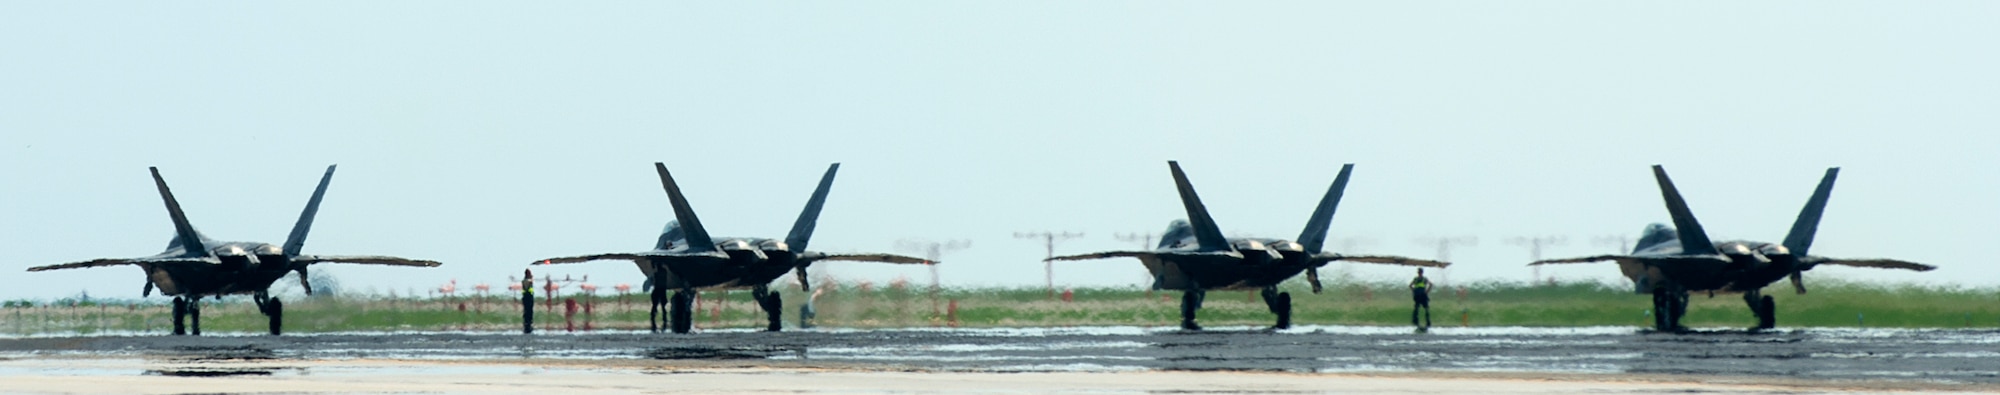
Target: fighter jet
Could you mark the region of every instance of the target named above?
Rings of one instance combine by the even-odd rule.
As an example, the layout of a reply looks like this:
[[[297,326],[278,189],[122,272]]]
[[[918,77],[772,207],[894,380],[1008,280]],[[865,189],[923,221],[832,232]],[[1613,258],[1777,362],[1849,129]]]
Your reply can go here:
[[[335,170],[335,166],[329,166],[283,246],[257,242],[225,242],[208,238],[193,227],[156,167],[149,168],[177,233],[163,253],[143,258],[110,258],[29,268],[28,272],[121,265],[136,265],[146,273],[148,279],[141,296],[149,296],[155,287],[164,295],[173,296],[173,335],[184,335],[190,321],[193,335],[200,335],[200,298],[249,293],[261,312],[268,317],[271,335],[281,334],[283,302],[268,294],[269,286],[289,272],[296,272],[307,295],[313,292],[307,276],[309,265],[321,263],[345,263],[429,267],[439,266],[440,262],[384,256],[303,255],[301,251],[317,211]]]
[[[664,165],[656,162],[656,169],[677,219],[668,223],[651,251],[601,254],[541,259],[530,265],[576,263],[599,260],[632,261],[646,277],[644,285],[651,290],[653,331],[658,332],[662,306],[667,305],[673,333],[686,333],[692,330],[692,307],[696,291],[749,289],[759,305],[768,315],[768,331],[781,331],[780,315],[782,303],[779,293],[770,291],[768,284],[788,272],[794,272],[800,284],[808,290],[807,267],[817,261],[863,261],[902,264],[936,264],[922,258],[885,254],[830,254],[805,250],[839,166],[836,162],[829,167],[786,238],[710,237]],[[669,301],[667,290],[674,291]]]
[[[1775,327],[1775,303],[1771,296],[1761,294],[1760,289],[1787,277],[1798,294],[1807,293],[1800,274],[1821,264],[1926,271],[1933,270],[1935,266],[1891,259],[1852,259],[1817,256],[1808,253],[1840,168],[1829,168],[1781,244],[1751,241],[1731,241],[1711,242],[1662,167],[1654,164],[1653,171],[1674,225],[1650,224],[1630,254],[1543,260],[1530,263],[1534,265],[1612,261],[1618,263],[1624,275],[1633,281],[1635,294],[1652,294],[1656,331],[1684,331],[1679,321],[1684,316],[1689,292],[1740,293],[1758,319],[1756,330]]]
[[[1119,257],[1137,257],[1154,276],[1153,289],[1184,291],[1181,306],[1181,328],[1200,331],[1195,315],[1208,290],[1259,290],[1270,311],[1277,315],[1276,329],[1290,327],[1291,299],[1289,292],[1278,292],[1276,286],[1304,271],[1314,293],[1322,291],[1316,269],[1334,261],[1349,261],[1427,267],[1447,267],[1449,263],[1396,256],[1346,255],[1322,251],[1331,220],[1348,182],[1354,164],[1346,164],[1312,214],[1297,241],[1265,238],[1225,238],[1199,198],[1177,162],[1168,161],[1188,218],[1171,222],[1156,249],[1149,251],[1117,251],[1054,257],[1050,261],[1086,260]]]

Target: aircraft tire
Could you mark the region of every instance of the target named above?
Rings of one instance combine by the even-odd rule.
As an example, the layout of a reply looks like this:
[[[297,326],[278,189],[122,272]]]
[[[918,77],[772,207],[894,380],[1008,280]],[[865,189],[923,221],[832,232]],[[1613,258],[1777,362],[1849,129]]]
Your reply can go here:
[[[782,330],[782,323],[781,319],[782,307],[782,302],[781,295],[777,293],[769,293],[767,297],[759,301],[767,315],[768,319],[767,332],[778,332]]]
[[[199,297],[189,298],[187,303],[190,323],[190,331],[193,336],[201,336]]]
[[[1288,329],[1291,327],[1292,309],[1291,296],[1289,292],[1282,292],[1277,294],[1276,300],[1272,303],[1272,307],[1277,316],[1277,321],[1273,328],[1277,329]]]
[[[1201,291],[1194,290],[1184,292],[1181,305],[1181,328],[1185,330],[1203,330],[1196,320],[1196,312],[1200,307]]]
[[[683,291],[676,291],[671,299],[670,313],[671,329],[673,333],[678,333],[683,334],[691,332],[692,326],[693,306],[693,297],[689,292]]]
[[[187,314],[187,303],[182,297],[175,297],[172,302],[173,330],[171,335],[186,335],[185,321]]]
[[[281,335],[282,329],[282,325],[283,303],[277,298],[274,297],[269,299],[265,306],[265,312],[269,321],[269,333],[274,336]]]
[[[1671,309],[1667,308],[1666,297],[1663,290],[1656,290],[1652,293],[1653,299],[1653,316],[1655,323],[1655,329],[1658,331],[1666,331],[1670,329],[1668,318]]]
[[[1761,314],[1759,314],[1759,329],[1771,329],[1775,327],[1775,302],[1773,297],[1766,295],[1761,298],[1760,303]]]

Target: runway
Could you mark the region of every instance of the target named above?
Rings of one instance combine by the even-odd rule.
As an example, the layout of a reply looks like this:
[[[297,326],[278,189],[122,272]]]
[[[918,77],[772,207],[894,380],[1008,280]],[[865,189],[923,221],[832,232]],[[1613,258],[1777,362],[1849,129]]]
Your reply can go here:
[[[1656,333],[1632,327],[1541,328],[1500,327],[1436,328],[1424,333],[1393,327],[1306,326],[1278,331],[1249,328],[1217,328],[1196,332],[1165,328],[1115,327],[979,329],[797,330],[784,332],[710,331],[687,334],[616,333],[554,333],[530,335],[494,333],[360,333],[269,336],[241,334],[195,337],[160,336],[56,336],[0,339],[0,377],[69,374],[39,370],[32,361],[133,360],[148,368],[82,369],[84,376],[164,375],[177,376],[283,375],[293,361],[373,361],[515,363],[679,369],[795,369],[880,372],[1060,374],[1114,372],[1212,372],[1473,377],[1652,377],[1700,379],[1727,377],[1745,381],[1843,386],[1860,384],[1989,390],[2000,388],[2000,330],[1888,329],[1793,329],[1753,333],[1737,330],[1715,330],[1681,334]]]

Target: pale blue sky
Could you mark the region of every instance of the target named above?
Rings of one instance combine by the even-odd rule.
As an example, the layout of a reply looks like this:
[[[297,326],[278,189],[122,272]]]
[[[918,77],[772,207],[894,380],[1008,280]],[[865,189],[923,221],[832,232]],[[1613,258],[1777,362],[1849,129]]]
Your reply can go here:
[[[281,242],[324,165],[341,164],[306,251],[327,254],[389,254],[446,261],[441,269],[327,267],[351,288],[411,290],[450,281],[499,283],[537,257],[646,249],[671,214],[649,163],[667,162],[716,235],[782,236],[828,162],[844,163],[812,247],[830,251],[891,251],[899,238],[971,239],[973,248],[948,257],[941,276],[952,285],[1040,285],[1042,246],[1011,237],[1018,230],[1081,230],[1090,236],[1057,247],[1062,254],[1135,247],[1112,233],[1157,231],[1182,214],[1162,161],[1180,159],[1224,230],[1245,235],[1294,237],[1341,163],[1357,163],[1355,178],[1333,223],[1333,237],[1370,239],[1357,252],[1434,256],[1415,238],[1478,235],[1480,245],[1456,250],[1449,280],[1527,279],[1526,250],[1501,242],[1516,235],[1568,235],[1550,257],[1609,252],[1592,237],[1631,234],[1666,217],[1646,165],[1665,163],[1713,237],[1778,240],[1826,166],[1844,167],[1814,253],[1905,258],[1944,267],[1929,274],[1831,268],[1807,276],[2000,285],[2000,272],[1987,258],[2000,203],[2000,74],[2000,2],[731,2],[722,4],[474,2],[207,3],[0,2],[0,268],[11,280],[0,298],[50,298],[76,293],[136,298],[144,279],[130,267],[25,274],[28,266],[157,253],[172,231],[144,168],[159,165],[198,228],[220,239]],[[1059,264],[1057,282],[1074,285],[1140,284],[1145,270],[1130,259]],[[927,278],[922,268],[831,262],[815,269],[847,279]],[[630,264],[606,263],[544,270],[615,283],[640,281]],[[1615,268],[1603,264],[1547,271],[1563,278],[1617,278]],[[1355,265],[1358,276],[1401,280],[1408,270]]]

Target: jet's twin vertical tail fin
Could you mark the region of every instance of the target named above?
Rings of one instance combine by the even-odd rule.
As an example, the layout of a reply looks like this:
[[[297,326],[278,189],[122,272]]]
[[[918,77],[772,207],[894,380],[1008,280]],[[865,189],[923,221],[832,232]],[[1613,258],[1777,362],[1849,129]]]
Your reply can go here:
[[[1719,254],[1701,226],[1691,212],[1686,203],[1671,181],[1662,165],[1654,165],[1653,170],[1681,242],[1683,253],[1688,254],[1711,255]]]
[[[785,241],[789,248],[793,251],[804,251],[816,227],[816,222],[829,192],[840,163],[833,163],[826,171],[808,202],[792,228]]]
[[[675,215],[691,251],[715,251],[715,246],[707,232],[698,219],[663,163],[656,161],[656,168],[664,188],[670,199]]]
[[[1298,239],[1307,253],[1317,253],[1321,251],[1330,227],[1330,222],[1343,195],[1354,165],[1350,163],[1344,165],[1325,195],[1311,215],[1311,217]]]
[[[1805,256],[1813,241],[1820,221],[1839,171],[1838,167],[1828,169],[1811,197],[1802,210],[1783,242],[1783,246],[1787,248],[1793,256]]]
[[[177,246],[183,248],[185,255],[203,255],[207,253],[202,239],[189,222],[184,212],[156,167],[148,167],[169,213],[176,231],[175,239]]]
[[[1206,210],[1184,173],[1176,161],[1169,161],[1170,168],[1195,235],[1199,250],[1206,251],[1230,250],[1230,246],[1215,222]]]
[[[323,197],[329,185],[337,165],[330,165],[326,171],[304,209],[282,248],[284,255],[290,257],[299,255],[315,218]]]

